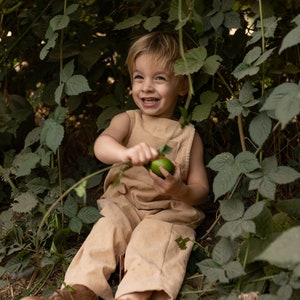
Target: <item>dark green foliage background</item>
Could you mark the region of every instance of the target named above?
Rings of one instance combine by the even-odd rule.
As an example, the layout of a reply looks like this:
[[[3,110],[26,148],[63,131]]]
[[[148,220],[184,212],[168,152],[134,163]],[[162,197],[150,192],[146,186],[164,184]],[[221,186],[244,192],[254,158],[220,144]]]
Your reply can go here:
[[[299,295],[299,274],[300,258],[296,256],[292,262],[286,259],[300,244],[300,237],[295,237],[295,244],[279,255],[279,262],[273,259],[281,247],[271,241],[283,242],[286,237],[275,240],[283,232],[290,236],[289,229],[299,229],[300,210],[299,199],[300,144],[299,127],[300,97],[299,86],[300,1],[296,0],[259,1],[255,0],[186,0],[158,1],[92,0],[70,1],[53,0],[21,1],[7,0],[0,3],[0,174],[3,179],[0,183],[0,275],[18,273],[34,265],[47,278],[59,263],[63,272],[76,248],[99,217],[95,201],[102,192],[103,176],[108,169],[94,158],[92,149],[94,140],[115,113],[134,107],[130,97],[130,81],[125,62],[128,48],[134,38],[153,30],[178,32],[186,49],[195,49],[194,56],[186,55],[187,65],[181,62],[176,70],[193,78],[193,94],[190,102],[180,101],[177,113],[187,122],[191,121],[202,136],[205,148],[205,158],[211,183],[211,205],[205,209],[209,212],[222,208],[214,216],[216,223],[207,231],[215,238],[216,247],[203,245],[206,236],[199,236],[190,263],[191,277],[201,279],[196,286],[187,279],[179,296],[182,299],[198,299],[201,295],[209,293],[228,299],[237,299],[239,292],[258,291],[273,298],[260,299],[297,299]],[[33,286],[24,292],[36,292],[40,288]],[[1,280],[0,289],[8,284],[7,280]],[[258,125],[252,121],[262,116]]]

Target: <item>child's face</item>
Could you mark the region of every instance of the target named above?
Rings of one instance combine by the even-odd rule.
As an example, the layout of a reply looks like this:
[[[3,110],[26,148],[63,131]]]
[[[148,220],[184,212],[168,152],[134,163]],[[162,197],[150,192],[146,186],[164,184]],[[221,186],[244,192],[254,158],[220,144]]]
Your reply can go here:
[[[172,118],[175,106],[179,95],[184,95],[186,91],[184,89],[178,78],[175,77],[174,73],[169,70],[163,68],[159,63],[154,60],[152,55],[148,54],[142,54],[136,58],[133,72],[132,87],[132,94],[134,101],[140,110],[145,114],[158,117]]]

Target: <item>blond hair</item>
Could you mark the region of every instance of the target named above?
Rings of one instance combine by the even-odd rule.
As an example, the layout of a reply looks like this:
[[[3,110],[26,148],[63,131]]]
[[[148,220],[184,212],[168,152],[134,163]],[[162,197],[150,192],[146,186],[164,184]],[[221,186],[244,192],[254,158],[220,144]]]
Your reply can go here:
[[[130,48],[127,57],[126,62],[131,79],[132,78],[135,62],[138,56],[142,54],[148,54],[152,55],[155,62],[159,62],[164,67],[168,69],[173,72],[173,66],[176,60],[181,57],[180,52],[180,48],[178,40],[175,35],[171,33],[157,32],[152,32],[141,37],[134,42]]]

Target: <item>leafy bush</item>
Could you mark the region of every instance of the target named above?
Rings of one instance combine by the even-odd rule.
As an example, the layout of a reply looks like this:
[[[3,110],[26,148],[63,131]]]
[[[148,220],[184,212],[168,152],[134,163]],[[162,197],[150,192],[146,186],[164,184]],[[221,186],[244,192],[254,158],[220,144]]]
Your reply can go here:
[[[50,272],[58,261],[66,266],[72,247],[68,241],[88,232],[89,226],[101,216],[88,199],[99,196],[103,173],[109,169],[95,160],[90,149],[96,136],[116,113],[132,107],[129,90],[130,80],[124,63],[131,37],[154,30],[177,31],[182,46],[189,50],[175,65],[175,73],[189,76],[190,84],[188,99],[178,107],[183,123],[193,122],[203,138],[206,151],[206,162],[212,182],[212,201],[217,207],[217,217],[207,234],[194,241],[193,272],[186,280],[179,295],[179,299],[198,299],[207,293],[224,300],[240,299],[246,293],[260,293],[260,299],[298,299],[300,270],[299,245],[300,196],[299,184],[300,172],[299,117],[300,108],[299,65],[299,51],[300,6],[297,1],[206,0],[196,1],[171,0],[167,1],[100,1],[53,1],[24,4],[16,1],[7,1],[0,5],[0,9],[3,13],[0,48],[1,58],[0,132],[1,158],[0,170],[3,181],[0,185],[1,223],[0,261],[4,264],[0,272],[16,273],[28,269],[33,261],[37,270],[45,270],[44,266],[51,266]],[[202,249],[208,234],[214,237],[215,244],[207,249]],[[187,241],[183,236],[178,242],[182,248]]]

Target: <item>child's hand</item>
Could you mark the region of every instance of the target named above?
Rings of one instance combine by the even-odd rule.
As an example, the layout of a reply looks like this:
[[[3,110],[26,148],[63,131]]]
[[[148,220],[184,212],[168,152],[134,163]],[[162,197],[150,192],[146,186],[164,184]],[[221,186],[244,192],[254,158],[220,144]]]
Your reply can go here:
[[[149,145],[145,143],[141,143],[139,144],[134,146],[125,150],[124,149],[123,161],[127,161],[130,160],[132,165],[136,165],[136,166],[140,165],[144,165],[149,162],[157,158],[159,154],[157,150]]]
[[[181,177],[180,168],[178,164],[174,164],[175,166],[175,171],[174,175],[172,175],[166,170],[162,167],[159,168],[161,172],[165,178],[164,179],[158,176],[150,170],[149,173],[151,178],[153,179],[154,187],[161,195],[165,195],[174,196],[174,198],[176,198],[181,195],[186,187],[186,184],[182,181]]]

